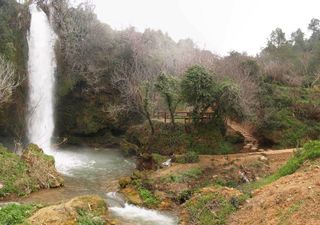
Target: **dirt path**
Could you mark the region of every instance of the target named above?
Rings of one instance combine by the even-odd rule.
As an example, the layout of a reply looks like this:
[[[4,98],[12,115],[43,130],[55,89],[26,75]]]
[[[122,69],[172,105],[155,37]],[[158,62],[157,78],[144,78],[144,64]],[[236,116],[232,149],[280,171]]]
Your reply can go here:
[[[246,152],[257,151],[259,147],[259,144],[257,139],[253,135],[250,127],[230,120],[228,120],[227,123],[230,128],[235,131],[241,133],[245,140],[245,145],[242,150],[242,152]]]
[[[217,167],[226,165],[232,163],[239,165],[246,165],[261,160],[261,158],[268,160],[268,166],[271,172],[275,171],[277,169],[282,165],[293,155],[294,149],[285,149],[283,150],[269,150],[262,152],[239,153],[235,154],[223,155],[199,155],[199,163],[185,164],[178,164],[174,163],[171,167],[161,169],[157,171],[153,174],[153,178],[156,178],[168,176],[172,174],[179,173],[194,168],[200,168]]]

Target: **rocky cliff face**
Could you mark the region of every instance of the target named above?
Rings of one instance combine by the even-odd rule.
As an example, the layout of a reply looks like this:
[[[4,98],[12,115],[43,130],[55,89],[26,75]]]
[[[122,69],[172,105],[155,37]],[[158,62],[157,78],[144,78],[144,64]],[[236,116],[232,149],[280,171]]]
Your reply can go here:
[[[91,91],[85,84],[79,82],[68,94],[61,96],[58,95],[56,109],[56,136],[63,138],[67,138],[69,144],[79,144],[102,145],[114,145],[115,141],[114,136],[122,135],[130,124],[126,118],[122,118],[110,113],[109,105],[114,103],[116,100],[116,95],[110,87],[96,93]],[[107,88],[109,84],[105,84]]]

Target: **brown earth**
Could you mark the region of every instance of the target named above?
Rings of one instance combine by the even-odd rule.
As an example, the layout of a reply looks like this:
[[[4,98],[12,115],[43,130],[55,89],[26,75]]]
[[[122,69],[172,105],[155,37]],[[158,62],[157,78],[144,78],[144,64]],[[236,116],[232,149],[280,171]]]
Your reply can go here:
[[[192,198],[188,200],[188,204],[193,204],[199,201],[199,197],[200,198],[205,195],[212,194],[216,194],[220,196],[222,196],[229,201],[233,198],[241,196],[242,194],[239,190],[231,188],[225,187],[207,187],[199,190],[199,192],[192,196]],[[184,204],[184,206],[180,214],[180,218],[181,218],[179,225],[187,225],[193,220],[197,220],[194,218],[190,218],[190,215]],[[215,208],[219,208],[219,204],[217,204]]]
[[[186,197],[181,197],[188,193],[191,193],[198,188],[204,187],[210,185],[214,185],[218,184],[224,186],[235,187],[245,182],[242,178],[241,173],[245,174],[249,181],[253,181],[271,174],[277,170],[294,154],[292,149],[287,150],[271,151],[248,153],[243,153],[227,155],[201,155],[198,163],[182,164],[174,163],[169,167],[160,169],[156,171],[145,171],[143,176],[137,178],[144,180],[146,176],[148,189],[153,191],[155,195],[157,192],[163,194],[158,198],[161,202],[170,200],[171,205],[165,208],[174,208],[176,212],[180,211],[179,207]],[[127,190],[128,186],[132,189],[136,188],[130,183],[135,183],[135,177],[134,177],[124,179],[120,184],[122,190]],[[201,171],[200,173],[196,171]]]
[[[173,163],[172,166],[155,171],[151,176],[152,179],[156,179],[168,176],[186,171],[194,168],[198,168],[202,169],[209,168],[214,169],[213,173],[215,173],[211,175],[216,175],[224,169],[231,165],[234,165],[238,167],[244,167],[248,166],[255,167],[264,167],[263,169],[259,168],[256,168],[256,171],[260,177],[273,173],[278,169],[293,155],[294,149],[287,149],[283,150],[270,150],[262,152],[244,153],[233,154],[225,155],[200,155],[198,163],[183,164]]]
[[[271,225],[275,224],[306,225],[320,225],[320,160],[312,163],[308,162],[297,172],[291,175],[280,178],[279,180],[258,190],[253,193],[253,198],[248,201],[245,205],[230,218],[228,224],[235,225]]]

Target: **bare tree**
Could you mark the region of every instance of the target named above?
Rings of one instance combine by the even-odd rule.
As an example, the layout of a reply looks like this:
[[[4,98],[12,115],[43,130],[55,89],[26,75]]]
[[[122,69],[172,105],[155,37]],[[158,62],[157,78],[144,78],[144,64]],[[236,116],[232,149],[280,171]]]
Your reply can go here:
[[[4,57],[0,55],[0,107],[4,104],[9,102],[15,89],[20,85],[21,81],[21,79],[17,78],[15,71],[14,65],[10,62],[4,59]]]
[[[231,53],[230,55],[220,60],[217,66],[213,69],[216,73],[222,80],[228,78],[238,85],[240,94],[240,103],[245,115],[249,117],[255,117],[257,108],[259,102],[258,99],[258,92],[259,88],[257,82],[254,81],[258,76],[258,71],[254,72],[253,71],[250,66],[244,66],[243,62],[244,63],[255,59],[239,53]]]
[[[145,73],[141,71],[139,72],[135,66],[130,66],[127,64],[122,64],[117,69],[114,74],[112,78],[112,82],[114,87],[119,91],[122,104],[122,106],[117,108],[120,112],[128,113],[131,112],[136,113],[141,116],[147,120],[151,130],[152,136],[155,132],[154,127],[152,120],[152,110],[153,106],[152,99],[154,97],[153,84],[152,79]]]

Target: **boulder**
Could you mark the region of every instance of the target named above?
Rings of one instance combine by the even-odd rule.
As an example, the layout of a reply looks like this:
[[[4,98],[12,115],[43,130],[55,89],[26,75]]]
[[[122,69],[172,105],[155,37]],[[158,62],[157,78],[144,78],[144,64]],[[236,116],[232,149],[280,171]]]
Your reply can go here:
[[[86,217],[90,218],[93,221],[100,221],[101,224],[109,224],[107,225],[116,224],[120,224],[108,218],[107,206],[105,202],[101,197],[92,195],[94,196],[85,196],[77,197],[65,203],[64,203],[43,208],[37,211],[34,215],[27,219],[27,224],[36,225],[74,225],[79,224],[79,220],[81,219],[81,215],[91,215]]]
[[[131,177],[125,176],[127,177],[124,177],[120,178],[119,183],[120,188],[123,188],[121,189],[128,187],[126,186],[130,184],[132,180]]]
[[[260,161],[264,162],[268,161],[268,158],[265,156],[260,156],[259,159]]]
[[[126,188],[121,190],[120,193],[122,193],[127,201],[132,204],[137,205],[142,205],[143,203],[143,202],[137,190],[131,187],[126,187]]]
[[[136,155],[138,153],[139,149],[140,148],[136,145],[129,142],[125,140],[122,140],[120,143],[120,149],[124,151],[126,155]]]
[[[36,191],[40,189],[43,189],[59,187],[63,185],[63,180],[55,168],[54,162],[54,158],[45,154],[38,146],[31,144],[24,151],[21,156],[16,154],[4,147],[5,146],[0,145],[0,198],[8,198],[13,195],[24,196]]]

